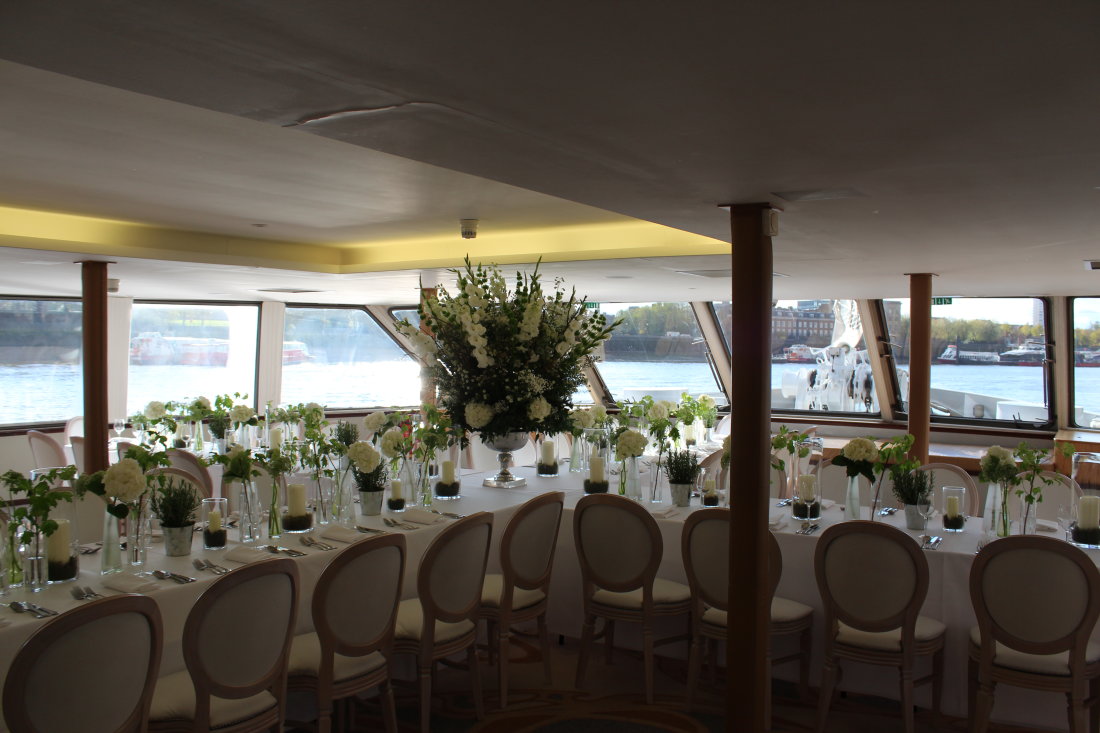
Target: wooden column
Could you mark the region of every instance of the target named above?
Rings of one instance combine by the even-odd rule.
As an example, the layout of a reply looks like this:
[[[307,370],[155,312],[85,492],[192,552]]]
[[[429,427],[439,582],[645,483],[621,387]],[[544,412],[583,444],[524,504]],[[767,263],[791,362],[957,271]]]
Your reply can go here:
[[[908,431],[915,439],[910,455],[923,463],[928,462],[930,427],[931,309],[932,287],[932,273],[910,273],[910,355],[909,374]]]
[[[436,405],[436,382],[428,376],[422,366],[421,371],[421,390],[420,399],[422,404]],[[436,298],[437,294],[437,288],[421,288],[420,293],[420,300],[421,306],[426,300]],[[422,321],[420,327],[421,330],[429,335],[433,335],[430,328]]]
[[[108,418],[107,279],[108,263],[101,261],[82,261],[82,316],[84,433],[86,442],[85,455],[85,471],[91,473],[108,468]]]
[[[770,425],[770,341],[772,301],[772,241],[765,233],[762,219],[768,203],[731,205],[732,253],[732,343],[739,345],[732,364],[731,415],[731,464],[738,479],[731,483],[730,504],[737,509],[731,512],[729,570],[730,575],[727,656],[728,684],[726,725],[728,730],[763,731],[767,688],[772,684],[766,676],[765,660],[769,634],[767,543]]]

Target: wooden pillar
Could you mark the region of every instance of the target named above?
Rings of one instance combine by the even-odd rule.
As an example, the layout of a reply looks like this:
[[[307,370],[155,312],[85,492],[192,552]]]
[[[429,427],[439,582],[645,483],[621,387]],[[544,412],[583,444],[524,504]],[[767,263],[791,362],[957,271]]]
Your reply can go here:
[[[86,442],[85,455],[85,471],[91,473],[108,468],[108,354],[107,279],[108,261],[82,261],[82,315],[84,434]]]
[[[731,465],[736,467],[737,483],[731,483],[730,504],[738,508],[731,513],[729,560],[729,600],[727,656],[728,683],[726,726],[728,730],[762,731],[764,727],[767,679],[765,663],[770,621],[768,594],[767,540],[770,426],[770,341],[772,301],[772,244],[763,227],[763,216],[770,208],[769,204],[731,205],[732,253],[732,343],[739,345],[732,364],[731,415]]]
[[[930,427],[931,335],[932,273],[910,273],[910,355],[909,374],[908,431],[915,439],[910,455],[923,463],[928,462]]]
[[[421,391],[420,396],[421,404],[428,404],[433,406],[437,404],[436,393],[436,384],[434,380],[430,378],[422,366],[421,371]],[[421,288],[420,293],[420,301],[422,306],[426,300],[437,298],[437,288]],[[421,320],[420,329],[429,336],[433,335],[430,328]]]

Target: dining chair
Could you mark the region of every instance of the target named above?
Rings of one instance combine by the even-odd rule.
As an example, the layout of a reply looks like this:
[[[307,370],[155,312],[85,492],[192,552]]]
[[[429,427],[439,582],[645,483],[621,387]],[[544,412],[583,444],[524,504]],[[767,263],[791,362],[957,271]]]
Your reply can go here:
[[[508,672],[511,629],[516,624],[536,620],[547,684],[551,681],[550,647],[546,621],[550,583],[564,499],[563,492],[547,492],[526,502],[516,511],[503,533],[500,546],[500,562],[502,573],[485,575],[478,618],[486,620],[490,647],[490,664],[496,658],[498,662],[500,705],[502,709],[508,705]]]
[[[66,456],[62,446],[48,434],[35,430],[28,430],[27,436],[35,468],[50,468],[67,466],[71,463]]]
[[[189,472],[185,470],[171,466],[163,467],[152,468],[148,473],[150,476],[163,475],[178,481],[182,481],[192,486],[195,491],[199,494],[200,498],[210,498],[210,494],[206,492],[205,488],[199,479]]]
[[[347,702],[335,710],[336,730],[351,729],[351,714],[355,696],[379,686],[387,733],[397,733],[397,724],[389,670],[398,605],[400,601],[406,556],[405,536],[396,533],[375,536],[353,543],[333,557],[318,579],[311,603],[314,632],[297,635],[292,642],[289,665],[288,691],[305,690],[313,693],[318,711],[316,730],[325,733],[333,729],[334,702]]]
[[[73,456],[73,465],[75,465],[79,474],[86,474],[86,463],[85,459],[86,453],[86,439],[82,436],[72,436],[70,439],[70,444]]]
[[[935,496],[940,497],[944,486],[960,486],[965,488],[967,493],[967,514],[971,517],[979,517],[982,511],[981,498],[977,483],[969,473],[960,467],[950,463],[929,463],[919,467],[918,470],[933,473],[933,491]],[[937,500],[933,503],[943,512],[943,505],[942,500]]]
[[[233,733],[278,729],[284,722],[288,660],[298,601],[298,572],[293,559],[275,558],[247,564],[218,579],[206,589],[193,606],[183,627],[182,644],[186,670],[159,678],[149,715],[151,731],[213,731]]]
[[[117,458],[120,460],[125,458],[130,448],[137,446],[139,443],[123,440],[118,440],[115,444]]]
[[[693,512],[686,520],[683,528],[681,553],[691,592],[692,643],[690,649],[688,672],[687,707],[691,708],[706,643],[710,641],[725,642],[728,632],[727,624],[729,576],[729,534],[730,512],[729,508],[711,508]],[[799,661],[799,692],[803,699],[808,699],[813,609],[809,606],[774,595],[782,574],[782,555],[777,541],[769,531],[767,536],[769,572],[770,629],[765,678],[771,680],[771,669],[774,665],[794,661]],[[772,638],[798,634],[798,651],[774,660],[771,653]],[[771,684],[765,686],[765,728],[771,730]]]
[[[687,585],[657,577],[656,573],[663,555],[663,542],[656,521],[644,507],[627,498],[610,494],[592,494],[582,498],[576,506],[573,519],[574,539],[582,576],[584,618],[575,685],[582,689],[591,643],[603,637],[609,663],[612,653],[616,620],[642,624],[645,691],[647,703],[652,704],[654,697],[654,646],[690,638],[689,633],[655,641],[653,625],[656,618],[684,615],[690,621],[691,592]],[[598,635],[594,633],[596,617],[604,618],[604,630]]]
[[[157,603],[147,596],[118,595],[89,602],[49,620],[24,642],[11,661],[3,692],[3,716],[11,733],[45,733],[55,731],[81,731],[87,733],[136,733],[146,730],[154,684],[157,678],[162,652],[162,622]],[[121,660],[116,664],[107,664],[108,660]]]
[[[1085,733],[1090,726],[1086,714],[1091,707],[1091,730],[1096,731],[1100,710],[1100,644],[1089,641],[1100,612],[1100,572],[1090,557],[1076,547],[1055,538],[1022,535],[1004,538],[985,546],[975,559],[969,575],[971,600],[978,623],[970,632],[968,675],[969,709],[974,733],[987,731],[997,683],[1066,694],[1070,732]]]
[[[85,435],[84,424],[84,416],[75,416],[67,420],[64,430],[64,435],[66,443],[70,443],[72,437],[77,436],[83,437]]]
[[[902,714],[906,733],[914,733],[913,691],[915,686],[931,682],[933,713],[938,724],[943,672],[943,652],[946,627],[940,621],[919,614],[927,593],[929,578],[927,561],[915,541],[903,531],[879,522],[856,520],[832,525],[822,533],[815,548],[814,563],[815,574],[824,609],[824,658],[816,731],[823,733],[834,693],[841,660],[896,667],[899,671]],[[932,674],[917,680],[913,678],[914,657],[930,655],[932,659]]]
[[[1073,478],[1057,472],[1047,470],[1039,473],[1036,484],[1043,492],[1043,500],[1035,505],[1038,519],[1058,521],[1058,508],[1072,502],[1076,504],[1083,495],[1083,491]],[[1013,502],[1016,506],[1015,513],[1019,512],[1020,502]]]
[[[442,530],[429,546],[422,558],[417,577],[418,597],[402,600],[398,609],[394,639],[394,653],[415,655],[418,674],[420,698],[420,731],[427,733],[430,729],[432,674],[436,662],[466,649],[476,713],[479,721],[484,715],[477,651],[477,614],[481,599],[492,528],[492,514],[480,512],[457,521]]]
[[[204,487],[206,496],[212,496],[214,489],[213,481],[207,466],[199,457],[187,450],[172,448],[165,451],[171,466],[186,470],[198,478]]]

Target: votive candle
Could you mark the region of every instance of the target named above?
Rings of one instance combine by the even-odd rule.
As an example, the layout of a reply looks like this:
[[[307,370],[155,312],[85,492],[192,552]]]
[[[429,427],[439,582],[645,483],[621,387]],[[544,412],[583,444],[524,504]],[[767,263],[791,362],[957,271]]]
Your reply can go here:
[[[391,482],[391,499],[402,499],[402,483],[400,479],[393,479]]]
[[[814,501],[816,494],[816,476],[809,474],[805,474],[798,477],[798,487],[799,497],[802,501],[807,502]]]
[[[589,477],[591,482],[596,483],[600,483],[605,481],[604,468],[604,459],[596,453],[590,457],[589,464]]]
[[[704,493],[710,494],[716,492],[716,482],[714,478],[707,478],[704,482]]]
[[[46,546],[48,561],[52,563],[67,563],[72,555],[71,540],[71,525],[69,519],[56,519],[57,526],[53,533],[47,537]]]
[[[1100,529],[1100,497],[1094,496],[1084,496],[1079,500],[1078,528],[1087,530]]]
[[[289,484],[287,487],[288,509],[287,516],[304,516],[308,514],[306,506],[305,484]]]
[[[455,483],[455,465],[453,461],[449,460],[444,460],[441,467],[442,471],[441,482],[448,485]]]
[[[270,432],[270,437],[271,447],[278,450],[281,446],[283,441],[283,430],[280,428],[272,428]]]

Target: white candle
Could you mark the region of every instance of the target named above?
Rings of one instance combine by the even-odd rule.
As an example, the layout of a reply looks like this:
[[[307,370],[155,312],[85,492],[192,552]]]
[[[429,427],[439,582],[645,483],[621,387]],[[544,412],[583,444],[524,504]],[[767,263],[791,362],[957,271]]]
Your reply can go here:
[[[69,519],[56,519],[57,527],[53,533],[47,537],[46,548],[48,561],[52,563],[67,563],[72,556],[71,539],[71,528]]]
[[[1100,528],[1100,497],[1094,496],[1085,496],[1080,499],[1079,506],[1079,512],[1077,526],[1081,529],[1092,530]]]
[[[442,463],[442,476],[441,481],[445,484],[451,484],[455,483],[455,465],[453,461],[449,460],[444,460]]]
[[[222,515],[220,511],[216,510],[211,510],[208,514],[207,530],[212,533],[222,531]]]
[[[589,463],[590,473],[590,481],[594,483],[601,483],[605,481],[604,472],[604,459],[597,454],[591,456]]]
[[[391,482],[391,499],[402,499],[402,483],[400,479],[393,479]]]
[[[809,502],[814,500],[816,495],[816,476],[809,474],[798,476],[798,491],[799,497],[805,502]]]
[[[270,432],[270,441],[273,449],[278,449],[281,447],[283,440],[283,430],[280,428],[272,428]]]
[[[305,489],[304,484],[289,484],[287,488],[288,506],[288,515],[297,517],[307,515]]]
[[[714,478],[707,478],[704,482],[704,493],[711,494],[716,492],[716,482]]]
[[[960,504],[958,496],[949,496],[945,498],[945,512],[947,517],[952,518],[956,518],[959,514]]]
[[[551,439],[547,439],[542,442],[541,451],[541,463],[544,465],[552,465],[556,463],[556,457],[555,444]]]

